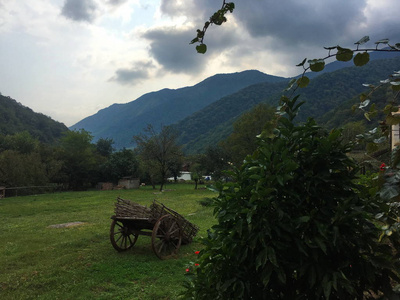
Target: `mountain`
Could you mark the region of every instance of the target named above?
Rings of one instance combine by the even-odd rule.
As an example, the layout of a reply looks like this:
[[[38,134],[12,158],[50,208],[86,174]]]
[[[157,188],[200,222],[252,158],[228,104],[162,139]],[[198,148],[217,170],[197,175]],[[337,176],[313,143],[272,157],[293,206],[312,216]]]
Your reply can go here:
[[[19,132],[26,131],[43,143],[53,143],[60,138],[64,131],[65,133],[69,129],[62,123],[55,121],[49,117],[42,114],[34,112],[33,110],[19,103],[15,100],[7,96],[0,95],[0,134],[6,135],[10,134],[11,135]]]
[[[216,144],[231,133],[231,126],[235,119],[258,103],[263,102],[276,106],[284,88],[286,88],[289,79],[265,74],[255,70],[230,74],[220,74],[212,76],[193,86],[174,90],[166,89],[146,94],[131,102],[124,104],[114,104],[83,120],[74,125],[69,129],[78,129],[82,128],[92,133],[95,141],[101,138],[112,138],[115,142],[114,146],[118,149],[125,147],[129,148],[133,146],[132,141],[133,136],[142,132],[147,124],[152,124],[157,131],[162,125],[169,125],[174,124],[180,134],[179,139],[187,153],[197,153],[203,151],[207,145]],[[322,72],[307,74],[312,79],[310,85],[305,89],[297,91],[302,94],[301,99],[306,101],[298,119],[303,120],[309,116],[314,116],[318,121],[328,123],[324,116],[341,104],[365,90],[362,83],[379,81],[398,68],[399,53],[385,52],[370,53],[370,62],[362,67],[355,67],[352,62],[335,62],[328,64]],[[331,113],[327,118],[338,115]]]
[[[156,131],[164,125],[169,125],[178,122],[196,112],[225,96],[236,92],[250,85],[262,82],[287,82],[286,78],[268,75],[255,70],[251,70],[242,72],[230,74],[218,74],[208,78],[201,82],[193,86],[176,89],[164,89],[156,92],[152,92],[144,95],[135,100],[125,104],[114,104],[81,121],[70,127],[73,130],[82,128],[90,132],[94,137],[94,142],[100,138],[112,138],[115,142],[114,146],[119,149],[125,147],[132,147],[132,137],[140,132],[145,128],[147,124],[152,124]]]
[[[212,145],[227,137],[231,133],[232,125],[236,118],[259,103],[263,102],[276,104],[285,87],[286,89],[289,79],[281,82],[266,82],[253,85],[245,88],[237,92],[222,98],[188,117],[174,125],[175,129],[179,134],[178,142],[184,146],[184,150],[187,154],[203,152],[208,145]]]
[[[214,145],[231,133],[233,123],[237,117],[257,104],[263,102],[273,106],[277,106],[283,90],[288,82],[264,83],[249,86],[237,92],[222,98],[174,125],[179,134],[179,140],[187,154],[200,153],[210,145]],[[339,69],[333,72],[324,73],[312,79],[308,87],[297,91],[301,101],[306,101],[302,107],[297,120],[302,121],[311,116],[320,122],[338,124],[329,118],[342,116],[340,112],[336,111],[338,107],[349,110],[351,107],[340,106],[366,90],[362,83],[376,83],[386,78],[396,70],[400,70],[400,56],[396,58],[375,60],[361,67],[350,67]]]

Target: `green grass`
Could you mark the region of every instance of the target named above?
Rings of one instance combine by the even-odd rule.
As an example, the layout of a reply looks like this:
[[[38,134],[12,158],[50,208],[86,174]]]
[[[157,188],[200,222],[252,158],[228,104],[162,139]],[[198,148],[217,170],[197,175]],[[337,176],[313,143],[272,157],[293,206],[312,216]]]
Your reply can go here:
[[[160,193],[147,187],[136,190],[100,191],[86,192],[71,192],[0,199],[0,299],[176,299],[181,291],[186,265],[195,259],[194,251],[199,250],[201,246],[199,240],[214,223],[211,207],[202,207],[198,201],[217,195],[206,189],[194,190],[192,185],[167,185],[170,190]],[[159,260],[151,250],[151,237],[140,236],[134,247],[126,252],[119,253],[110,245],[109,232],[116,196],[149,206],[154,198],[182,214],[185,218],[199,226],[200,230],[192,244],[181,247],[177,259]],[[81,226],[66,228],[48,228],[51,225],[77,221],[86,223]]]

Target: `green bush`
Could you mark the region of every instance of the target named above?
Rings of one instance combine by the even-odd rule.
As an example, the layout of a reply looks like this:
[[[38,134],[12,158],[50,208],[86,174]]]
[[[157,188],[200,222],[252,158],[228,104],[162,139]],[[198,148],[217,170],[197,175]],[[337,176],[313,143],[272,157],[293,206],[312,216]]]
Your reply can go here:
[[[219,185],[219,195],[215,202],[215,215],[219,224],[214,226],[204,241],[205,247],[200,253],[197,268],[189,274],[184,297],[195,299],[369,299],[369,291],[389,297],[393,294],[392,283],[399,280],[396,271],[399,265],[389,244],[377,241],[382,231],[374,217],[385,209],[385,203],[363,191],[364,187],[356,183],[357,165],[346,155],[351,149],[350,145],[341,143],[340,130],[324,131],[311,118],[304,125],[295,125],[293,121],[300,105],[294,100],[284,99],[283,109],[287,115],[281,117],[273,137],[260,137],[259,146],[253,155],[247,157],[243,165],[232,173],[233,182]]]

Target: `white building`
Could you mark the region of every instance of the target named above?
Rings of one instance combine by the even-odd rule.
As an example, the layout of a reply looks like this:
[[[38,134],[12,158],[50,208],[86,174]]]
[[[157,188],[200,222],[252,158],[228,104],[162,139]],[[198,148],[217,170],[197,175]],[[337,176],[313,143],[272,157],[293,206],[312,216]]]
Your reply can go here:
[[[177,177],[178,182],[180,180],[182,180],[186,181],[191,180],[191,172],[183,171],[181,173],[180,171],[180,175],[181,176]],[[169,177],[168,179],[169,181],[173,181],[174,179],[174,177]]]

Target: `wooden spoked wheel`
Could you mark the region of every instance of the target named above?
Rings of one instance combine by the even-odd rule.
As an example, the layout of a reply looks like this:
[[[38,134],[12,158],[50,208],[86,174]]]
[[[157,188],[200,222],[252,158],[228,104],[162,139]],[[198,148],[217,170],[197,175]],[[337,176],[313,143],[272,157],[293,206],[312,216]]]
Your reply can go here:
[[[113,247],[119,252],[127,250],[133,247],[136,242],[138,238],[138,234],[135,234],[131,232],[131,230],[120,221],[116,220],[113,220],[111,224],[110,233],[110,240]]]
[[[182,238],[182,230],[180,224],[170,215],[164,215],[158,220],[154,226],[152,233],[152,248],[157,257],[161,259],[165,259],[170,257],[176,254],[181,246]]]

